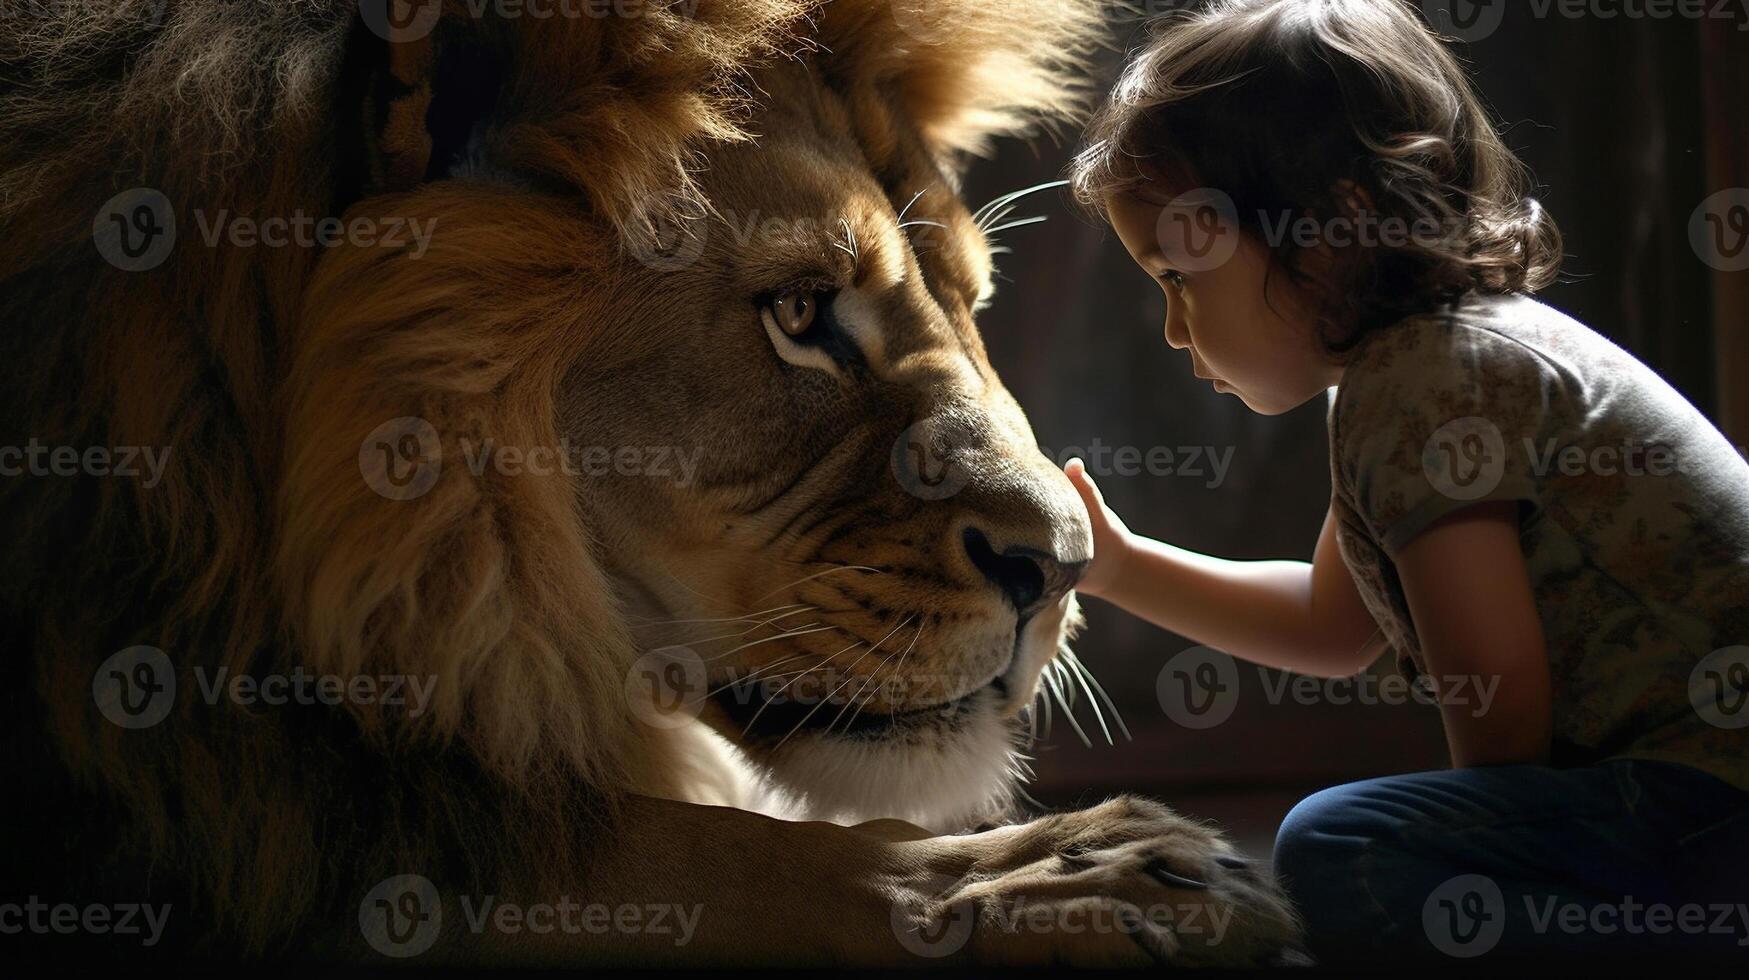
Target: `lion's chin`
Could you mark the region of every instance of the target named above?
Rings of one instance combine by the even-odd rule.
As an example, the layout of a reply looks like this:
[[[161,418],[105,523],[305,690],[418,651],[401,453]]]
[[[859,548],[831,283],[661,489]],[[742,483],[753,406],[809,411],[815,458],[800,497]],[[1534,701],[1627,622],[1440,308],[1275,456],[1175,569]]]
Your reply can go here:
[[[1005,673],[945,704],[893,714],[860,713],[845,725],[779,725],[785,737],[736,738],[740,754],[755,771],[763,810],[788,817],[851,824],[878,818],[898,818],[940,833],[949,833],[1008,816],[1013,812],[1018,787],[1029,775],[1022,755],[1030,736],[1021,710],[1031,703],[1043,668],[1079,621],[1072,594],[1025,625]],[[716,705],[714,728],[737,735],[744,729],[729,701]]]
[[[1007,698],[992,683],[946,706],[881,718],[880,724],[893,726],[887,735],[799,732],[779,746],[744,745],[742,751],[757,770],[763,792],[775,810],[794,819],[823,820],[847,825],[881,817],[902,819],[939,833],[953,832],[1002,816],[1013,808],[1017,783],[1023,778],[1017,753],[1024,743],[1025,728],[1002,710]]]

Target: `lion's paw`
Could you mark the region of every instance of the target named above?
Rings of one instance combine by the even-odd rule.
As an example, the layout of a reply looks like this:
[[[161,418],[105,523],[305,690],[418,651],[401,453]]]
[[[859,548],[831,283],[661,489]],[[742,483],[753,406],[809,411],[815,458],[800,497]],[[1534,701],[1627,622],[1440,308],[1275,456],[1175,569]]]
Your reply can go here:
[[[981,962],[1008,964],[1062,963],[1089,966],[1169,962],[1182,965],[1231,965],[1293,962],[1300,959],[1298,921],[1266,867],[1237,853],[1220,834],[1153,801],[1124,795],[1087,810],[1044,816],[1029,823],[916,843],[927,850],[927,871],[902,886],[893,921],[901,943],[920,956],[968,955]]]

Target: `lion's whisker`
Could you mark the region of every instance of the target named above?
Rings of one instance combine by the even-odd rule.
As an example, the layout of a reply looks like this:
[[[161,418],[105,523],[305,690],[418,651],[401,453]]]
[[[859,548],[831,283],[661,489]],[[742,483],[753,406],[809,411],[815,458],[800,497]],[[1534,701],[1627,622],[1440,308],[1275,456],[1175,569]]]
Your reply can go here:
[[[927,192],[928,188],[924,188],[916,193],[899,212],[897,218],[900,228],[905,228],[905,217],[911,207]]]
[[[667,569],[662,570],[671,580],[696,596],[709,602],[731,609],[735,609],[735,604],[731,602],[706,595],[682,580],[671,571]]]
[[[973,219],[982,229],[985,218],[994,210],[1037,192],[1067,185],[1069,181],[1063,180],[1057,180],[1036,185],[1007,193],[996,198],[979,208],[973,215]]]
[[[810,718],[840,690],[855,679],[852,677],[843,682],[822,698],[771,748],[773,752],[781,748],[784,743],[807,723]],[[855,667],[876,651],[876,647],[871,647],[848,665],[845,669],[846,673],[853,671]]]
[[[986,231],[986,236],[992,236],[1000,232],[1014,228],[1041,223],[1048,221],[1048,217],[1043,215],[1007,222]]]
[[[779,587],[753,600],[757,602],[776,594],[795,587],[819,577],[839,571],[848,570],[856,570],[876,574],[883,574],[881,570],[867,566],[857,565],[836,565],[832,567]]]
[[[982,222],[978,223],[979,231],[989,235],[985,230],[988,226],[1002,222],[1017,209],[1019,205],[1009,204],[985,216]]]
[[[1041,679],[1036,696],[1042,705],[1044,717],[1043,732],[1043,737],[1048,739],[1053,729],[1054,717],[1054,711],[1048,689],[1049,688]]]
[[[855,679],[852,675],[835,688],[811,708],[773,748],[773,752],[780,748],[792,735],[808,722],[819,709],[841,690]],[[879,640],[846,668],[846,674],[852,673],[856,665],[878,650],[880,646],[904,627],[916,614],[911,614]]]
[[[1057,674],[1055,668],[1060,667],[1054,659],[1049,665],[1052,669],[1047,669],[1041,676],[1046,679],[1063,710],[1063,715],[1065,719],[1072,727],[1085,746],[1091,747],[1091,741],[1074,716],[1073,709],[1069,700],[1065,695],[1062,678]]]
[[[810,656],[807,650],[756,668],[747,674],[733,679],[726,684],[708,693],[714,694],[736,684],[764,676],[767,680],[773,676],[790,676],[792,672],[788,672],[772,675],[764,673],[771,668]],[[786,636],[800,634],[787,634],[783,636],[773,637],[768,639],[781,639]]]
[[[805,668],[767,673],[768,668],[782,665],[805,657],[809,654],[799,654],[794,656],[781,659],[744,676],[737,677],[709,692],[711,694],[719,693],[733,686],[753,680],[769,680],[780,678],[792,677],[815,668]]]
[[[767,643],[823,631],[841,629],[837,626],[832,624],[816,624],[812,623],[808,626],[747,642],[708,657],[700,658],[706,662],[718,660],[737,652]]]
[[[756,622],[743,630],[711,636],[692,638],[673,645],[686,646],[701,645],[727,639],[739,638],[784,618],[815,610],[810,607],[805,607],[767,620]],[[817,621],[790,629],[800,630],[823,624]],[[782,627],[775,627],[778,631],[778,636],[787,635],[788,631]]]
[[[1103,687],[1077,655],[1066,647],[1062,647],[1059,652],[1085,679],[1084,687],[1091,684],[1090,698],[1095,694],[1105,702],[1121,732],[1127,741],[1133,740],[1115,704]]]
[[[921,633],[922,623],[919,619],[918,635],[914,635],[912,643],[906,647],[904,651],[896,651],[891,654],[873,669],[860,687],[851,696],[826,728],[828,734],[834,728],[838,721],[851,706],[856,703],[863,693],[878,675],[882,668],[896,656],[902,656],[909,653],[917,638]],[[913,613],[895,627],[893,633],[897,632],[913,619],[917,618],[917,614]],[[851,718],[851,724],[855,719],[855,713]],[[851,726],[847,725],[846,732]],[[862,709],[859,706],[857,713]]]
[[[782,619],[809,612],[818,612],[820,607],[804,606],[795,610],[764,620],[755,622],[750,626],[737,632],[722,634],[717,636],[698,638],[682,642],[678,645],[690,645],[708,643],[724,639],[732,639],[747,635],[763,626],[768,626]],[[818,621],[796,628],[803,629],[812,626],[821,625]],[[776,627],[781,631],[785,628]]]
[[[839,656],[866,642],[860,639],[832,655],[813,667],[803,671],[762,703],[743,729],[742,735],[745,737],[764,710],[776,697],[780,696],[805,675],[824,668]],[[860,658],[855,662],[860,662]]]
[[[1084,667],[1076,660],[1069,658],[1064,661],[1069,668],[1068,675],[1077,682],[1087,694],[1089,699],[1089,704],[1109,745],[1114,743],[1100,707],[1087,680]]]
[[[899,676],[908,657],[917,644],[927,624],[926,619],[919,618],[918,629],[911,642],[905,650],[899,661],[892,669],[889,676]],[[862,702],[846,724],[847,733],[855,722],[857,717],[866,706],[869,700],[873,700],[873,693],[868,699]],[[896,720],[891,725],[896,728]],[[857,693],[860,697],[861,688]]]
[[[635,628],[648,628],[657,626],[735,622],[751,622],[755,617],[785,609],[808,605],[804,603],[791,603],[749,613],[743,616],[727,617],[671,619],[667,620],[640,620],[630,624]]]
[[[853,263],[860,263],[859,248],[855,234],[854,229],[846,219],[841,217],[839,221],[848,241],[847,245],[835,241],[831,244],[850,255]]]
[[[704,697],[709,697],[742,683],[757,679],[768,680],[777,677],[788,677],[807,670],[797,671],[787,671],[773,674],[767,673],[771,668],[806,658],[809,654],[805,652],[781,659],[765,665],[745,675],[736,677],[721,685],[706,692]]]

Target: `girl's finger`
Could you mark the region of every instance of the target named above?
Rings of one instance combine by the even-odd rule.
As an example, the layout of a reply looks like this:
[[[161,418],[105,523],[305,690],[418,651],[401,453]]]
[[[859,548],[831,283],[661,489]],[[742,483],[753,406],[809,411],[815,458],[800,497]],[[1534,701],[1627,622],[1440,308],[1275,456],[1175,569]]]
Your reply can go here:
[[[1083,498],[1085,504],[1094,515],[1099,515],[1104,506],[1102,495],[1085,468],[1084,462],[1077,457],[1070,460],[1064,469],[1072,483]]]

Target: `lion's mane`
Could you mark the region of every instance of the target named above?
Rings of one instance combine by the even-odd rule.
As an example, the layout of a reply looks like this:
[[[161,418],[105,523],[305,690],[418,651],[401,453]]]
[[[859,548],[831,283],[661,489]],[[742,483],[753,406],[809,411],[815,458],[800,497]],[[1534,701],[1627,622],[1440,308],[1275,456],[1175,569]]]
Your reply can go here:
[[[16,773],[34,796],[22,839],[47,841],[37,869],[89,895],[171,893],[232,942],[272,948],[317,916],[346,920],[354,875],[414,867],[502,894],[573,874],[593,842],[608,840],[621,793],[677,791],[673,751],[627,713],[621,686],[634,651],[563,479],[496,482],[450,466],[416,509],[377,497],[358,476],[359,423],[416,413],[447,431],[555,441],[554,391],[567,357],[611,347],[648,323],[568,337],[538,326],[610,290],[621,250],[678,216],[708,209],[693,178],[714,142],[749,140],[750,71],[770,58],[810,58],[842,90],[873,157],[911,125],[946,159],[1068,110],[1082,98],[1073,59],[1097,29],[1098,14],[1079,4],[953,3],[954,31],[923,46],[897,28],[887,4],[857,0],[704,0],[692,14],[651,3],[641,18],[477,25],[483,42],[512,65],[494,108],[496,164],[528,182],[581,189],[572,211],[518,186],[462,180],[393,189],[357,134],[371,124],[351,98],[372,51],[352,4],[336,0],[72,0],[29,6],[0,25],[0,399],[10,443],[170,448],[162,483],[9,477],[0,491],[0,529],[12,548],[0,592],[7,645],[28,663],[28,685],[9,685]],[[251,711],[179,696],[171,721],[144,732],[107,725],[91,703],[92,674],[107,655],[137,643],[163,648],[179,669],[433,676],[432,706],[416,719],[370,706]],[[421,263],[308,249],[204,247],[188,211],[215,216],[442,213],[446,231]],[[183,240],[158,270],[130,274],[108,266],[92,246],[92,218],[114,193],[145,185],[180,205]]]

